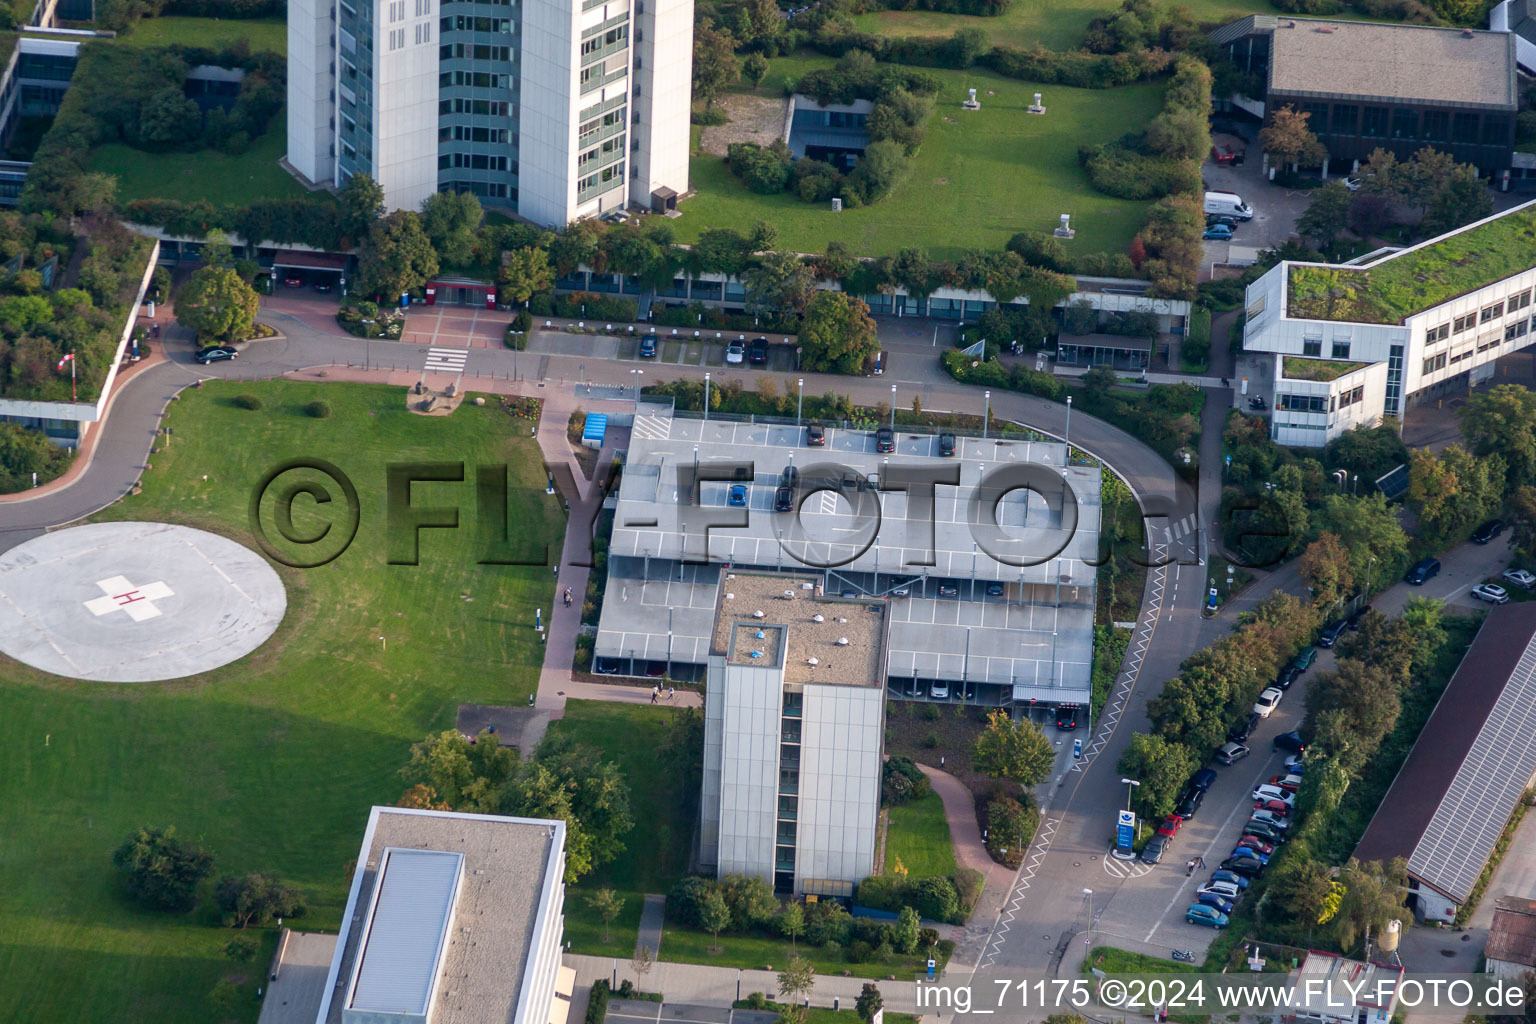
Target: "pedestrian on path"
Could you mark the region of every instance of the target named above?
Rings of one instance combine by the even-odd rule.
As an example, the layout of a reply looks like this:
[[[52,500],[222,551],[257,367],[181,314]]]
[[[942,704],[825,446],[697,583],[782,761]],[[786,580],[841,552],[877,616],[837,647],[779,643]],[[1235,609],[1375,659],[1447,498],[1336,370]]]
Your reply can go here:
[[[659,692],[659,688],[653,687],[650,704],[658,704]]]
[[[558,578],[558,563],[552,565],[552,575],[556,578]]]
[[[1203,870],[1206,866],[1206,862],[1204,860],[1203,855],[1197,855],[1196,861],[1197,867]]]
[[[1192,876],[1195,869],[1196,862],[1193,858],[1187,862],[1187,876]]]
[[[667,698],[670,702],[675,700],[675,686],[669,684]]]

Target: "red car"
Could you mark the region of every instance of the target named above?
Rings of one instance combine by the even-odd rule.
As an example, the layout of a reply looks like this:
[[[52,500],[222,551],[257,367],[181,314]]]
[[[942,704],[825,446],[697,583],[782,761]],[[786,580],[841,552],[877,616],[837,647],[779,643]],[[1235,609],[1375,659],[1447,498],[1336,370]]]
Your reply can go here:
[[[289,276],[284,278],[283,282],[286,287],[295,288],[302,287],[303,283],[301,278],[294,276]]]
[[[1175,814],[1167,816],[1157,830],[1157,834],[1171,838],[1176,835],[1183,823],[1183,818]]]
[[[1279,817],[1283,817],[1289,814],[1291,810],[1291,806],[1280,800],[1273,799],[1257,801],[1254,805],[1254,810],[1261,810],[1270,812]]]
[[[1277,775],[1271,777],[1268,784],[1276,786],[1287,792],[1294,793],[1299,793],[1300,777],[1287,775]]]
[[[1273,845],[1255,836],[1249,835],[1244,835],[1237,844],[1237,848],[1246,848],[1253,849],[1267,856],[1271,855],[1274,850]]]
[[[1218,164],[1241,164],[1244,154],[1243,150],[1236,150],[1229,146],[1218,144],[1211,147],[1211,159]]]

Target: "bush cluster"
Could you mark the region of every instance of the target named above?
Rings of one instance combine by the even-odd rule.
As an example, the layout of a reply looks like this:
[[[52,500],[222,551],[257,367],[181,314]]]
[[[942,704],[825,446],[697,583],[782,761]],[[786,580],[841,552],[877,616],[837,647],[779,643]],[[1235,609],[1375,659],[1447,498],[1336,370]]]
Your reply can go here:
[[[563,294],[542,293],[531,298],[528,309],[530,317],[553,316],[568,319],[629,323],[638,320],[637,300],[585,292],[572,292]]]
[[[882,775],[882,805],[893,806],[924,798],[932,792],[931,783],[912,759],[894,754],[884,765]]]

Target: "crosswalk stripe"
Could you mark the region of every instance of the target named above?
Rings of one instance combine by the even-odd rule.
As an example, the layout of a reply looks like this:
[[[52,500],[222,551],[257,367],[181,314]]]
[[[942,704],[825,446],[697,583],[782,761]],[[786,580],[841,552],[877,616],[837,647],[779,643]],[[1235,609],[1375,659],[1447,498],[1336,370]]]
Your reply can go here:
[[[424,370],[456,373],[464,371],[467,361],[468,349],[429,348],[424,366]]]

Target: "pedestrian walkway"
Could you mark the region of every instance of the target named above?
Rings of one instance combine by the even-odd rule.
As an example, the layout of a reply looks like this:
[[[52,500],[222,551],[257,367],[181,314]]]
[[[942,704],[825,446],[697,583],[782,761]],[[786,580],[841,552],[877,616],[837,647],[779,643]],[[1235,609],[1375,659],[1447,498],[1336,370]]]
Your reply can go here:
[[[648,950],[650,959],[654,960],[658,958],[662,938],[665,910],[665,896],[657,894],[646,894],[638,930],[636,949],[636,956],[643,949]]]
[[[428,348],[425,364],[423,370],[429,372],[440,372],[456,374],[463,372],[466,366],[468,355],[467,349],[441,348]]]
[[[631,962],[605,957],[566,954],[563,964],[575,971],[580,998],[573,998],[573,1008],[578,1001],[584,1005],[586,990],[600,978],[619,985],[627,978],[643,991],[662,993],[668,1003],[692,1003],[728,1007],[735,1000],[759,991],[773,999],[778,993],[777,971],[786,965],[774,964],[774,970],[755,970],[657,961],[643,978],[637,975]],[[817,974],[809,999],[812,1007],[831,1007],[835,999],[843,1009],[851,1009],[869,978]],[[917,993],[915,979],[877,980],[886,1012],[917,1013]]]

